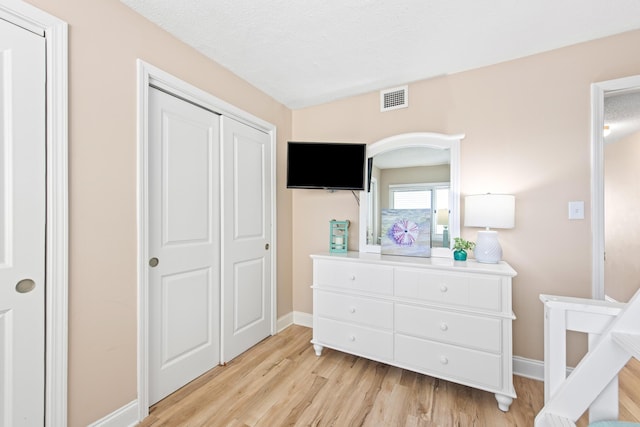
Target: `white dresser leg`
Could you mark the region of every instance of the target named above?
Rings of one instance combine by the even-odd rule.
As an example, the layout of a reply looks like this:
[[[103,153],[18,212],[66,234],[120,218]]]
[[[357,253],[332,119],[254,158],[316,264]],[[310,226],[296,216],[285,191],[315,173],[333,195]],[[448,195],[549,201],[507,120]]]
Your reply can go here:
[[[323,346],[316,344],[314,344],[313,347],[315,351],[316,356],[320,357],[323,349]]]
[[[499,409],[504,412],[508,411],[510,406],[513,401],[513,398],[503,395],[496,393],[495,395],[496,401],[497,399]]]

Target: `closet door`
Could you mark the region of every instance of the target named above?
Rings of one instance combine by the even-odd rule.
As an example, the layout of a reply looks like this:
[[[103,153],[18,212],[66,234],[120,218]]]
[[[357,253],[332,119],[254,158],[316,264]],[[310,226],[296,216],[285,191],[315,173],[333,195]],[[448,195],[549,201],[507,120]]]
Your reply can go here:
[[[222,229],[223,246],[222,255],[222,314],[222,362],[228,361],[271,334],[272,316],[271,251],[272,222],[271,137],[267,134],[230,118],[222,117],[222,200],[223,206]]]
[[[207,110],[151,87],[149,97],[149,255],[149,402],[153,404],[215,366],[219,363],[220,252],[219,179],[219,116]]]
[[[45,97],[45,38],[0,19],[0,427],[43,425],[45,413],[45,272],[46,172]]]

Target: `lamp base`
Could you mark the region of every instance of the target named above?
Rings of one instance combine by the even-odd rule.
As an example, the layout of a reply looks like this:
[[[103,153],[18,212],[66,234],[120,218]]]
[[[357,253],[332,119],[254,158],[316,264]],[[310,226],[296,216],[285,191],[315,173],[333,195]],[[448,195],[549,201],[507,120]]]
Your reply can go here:
[[[502,257],[502,249],[499,243],[497,236],[498,235],[497,231],[486,230],[484,231],[479,231],[477,235],[477,241],[474,250],[474,255],[477,262],[484,263],[498,263]]]

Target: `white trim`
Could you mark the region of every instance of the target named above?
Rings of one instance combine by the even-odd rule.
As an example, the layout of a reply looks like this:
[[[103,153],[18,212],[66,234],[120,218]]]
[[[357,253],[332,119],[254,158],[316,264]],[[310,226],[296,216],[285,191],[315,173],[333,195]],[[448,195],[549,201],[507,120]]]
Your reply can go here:
[[[0,0],[0,18],[45,36],[46,42],[47,109],[46,113],[47,127],[46,131],[47,139],[47,210],[46,247],[46,281],[47,285],[45,322],[46,334],[45,353],[45,427],[67,426],[68,330],[68,159],[68,32],[67,23],[22,1],[10,0]]]
[[[137,416],[138,412],[138,403],[136,399],[128,404],[120,408],[106,416],[88,425],[88,427],[132,427],[138,424]]]
[[[302,312],[294,311],[293,314],[293,320],[294,324],[303,326],[311,328],[313,327],[313,318],[312,314]]]
[[[640,86],[640,75],[637,75],[591,84],[591,113],[592,117],[591,146],[591,200],[592,220],[591,224],[592,230],[592,298],[597,299],[605,299],[604,270],[604,258],[605,254],[604,237],[604,138],[603,134],[604,122],[604,98],[606,92],[618,91]]]
[[[281,317],[277,319],[277,333],[281,332],[288,327],[294,324],[293,319],[293,312],[290,312]]]
[[[603,132],[604,120],[604,89],[597,84],[591,84],[591,93],[592,128],[591,137],[591,188],[592,238],[592,298],[599,299],[604,299],[604,166],[603,162],[604,152]]]
[[[527,378],[540,381],[544,381],[544,362],[539,360],[525,358],[518,356],[513,356],[513,373],[516,375]],[[566,377],[576,368],[573,367],[566,367]]]
[[[148,137],[147,133],[148,99],[149,86],[152,85],[202,107],[245,124],[269,134],[271,141],[271,160],[272,164],[271,185],[272,218],[270,244],[272,252],[271,261],[271,309],[272,313],[271,328],[272,336],[278,330],[277,309],[277,285],[276,198],[276,126],[248,113],[158,68],[138,59],[137,64],[137,145],[138,166],[137,171],[137,230],[138,242],[137,255],[138,277],[138,358],[137,363],[138,385],[138,420],[140,421],[148,415],[149,404],[148,385],[148,345],[148,278],[146,261],[149,257],[148,252]]]
[[[306,313],[297,311],[293,311],[283,316],[278,319],[278,333],[281,332],[288,327],[292,325],[297,325],[312,328],[313,324],[313,315]]]
[[[604,299],[605,301],[615,303],[617,303],[620,302],[615,299],[605,294]]]
[[[523,377],[540,381],[544,381],[544,362],[537,360],[515,356],[512,358],[513,364],[513,371],[514,375],[522,376]]]
[[[137,251],[137,298],[138,302],[137,323],[137,335],[138,339],[137,352],[137,379],[138,421],[143,420],[148,414],[149,401],[148,392],[148,356],[149,352],[148,321],[149,312],[148,305],[148,271],[143,260],[148,259],[148,223],[146,219],[149,217],[148,208],[149,201],[147,192],[148,184],[148,95],[150,73],[143,69],[143,63],[138,60],[137,67],[137,157],[138,162],[137,169],[137,234],[138,238]]]

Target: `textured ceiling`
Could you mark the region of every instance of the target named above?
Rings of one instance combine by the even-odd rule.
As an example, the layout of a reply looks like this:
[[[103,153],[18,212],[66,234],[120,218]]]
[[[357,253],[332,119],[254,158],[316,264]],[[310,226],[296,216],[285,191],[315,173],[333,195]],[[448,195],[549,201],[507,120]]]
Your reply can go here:
[[[605,95],[604,104],[604,122],[605,126],[609,127],[610,133],[604,137],[604,142],[607,144],[615,142],[624,138],[640,130],[640,87],[633,90],[629,90],[621,92],[615,92]]]
[[[290,108],[295,109],[334,100],[339,98],[484,66],[630,30],[640,28],[640,0],[252,0],[120,0],[125,4]]]

